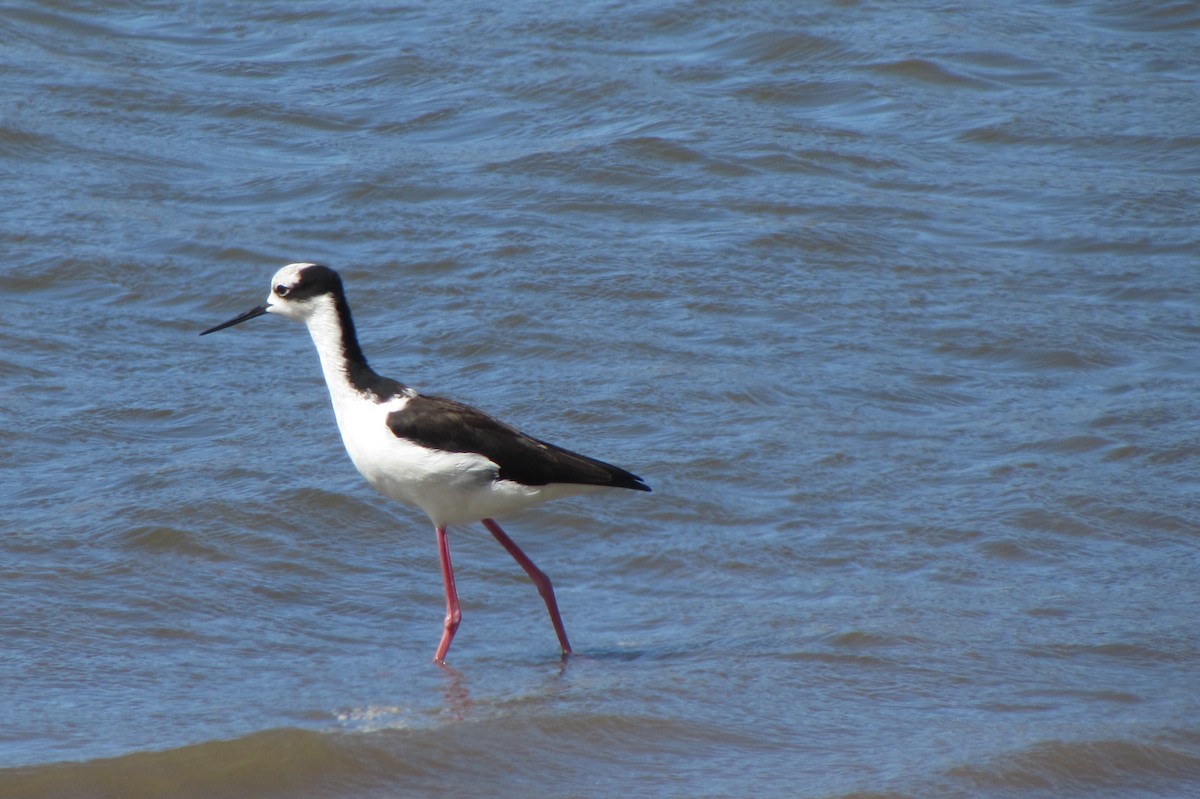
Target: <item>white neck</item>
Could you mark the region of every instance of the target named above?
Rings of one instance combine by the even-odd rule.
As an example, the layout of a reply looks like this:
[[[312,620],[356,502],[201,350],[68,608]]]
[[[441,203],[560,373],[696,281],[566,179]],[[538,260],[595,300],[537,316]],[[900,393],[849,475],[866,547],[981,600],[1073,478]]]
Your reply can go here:
[[[331,296],[326,295],[318,299],[316,310],[305,320],[309,332],[318,353],[324,377],[336,411],[344,401],[363,398],[349,381],[348,365],[343,347],[343,329]]]

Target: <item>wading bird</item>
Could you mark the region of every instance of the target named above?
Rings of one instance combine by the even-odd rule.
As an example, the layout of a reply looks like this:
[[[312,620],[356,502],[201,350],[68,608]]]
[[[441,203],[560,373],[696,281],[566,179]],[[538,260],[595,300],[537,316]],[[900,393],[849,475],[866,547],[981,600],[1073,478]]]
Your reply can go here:
[[[317,264],[297,263],[283,267],[273,277],[267,302],[200,334],[205,335],[269,313],[304,322],[316,347],[342,439],[351,460],[368,482],[382,494],[425,511],[434,524],[446,599],[445,625],[434,659],[443,664],[461,618],[447,538],[447,526],[479,520],[533,580],[546,606],[565,657],[571,650],[550,581],[494,520],[546,501],[606,487],[651,491],[642,479],[623,469],[533,438],[473,407],[443,398],[424,395],[399,382],[379,375],[370,367],[359,344],[341,279],[334,270]]]

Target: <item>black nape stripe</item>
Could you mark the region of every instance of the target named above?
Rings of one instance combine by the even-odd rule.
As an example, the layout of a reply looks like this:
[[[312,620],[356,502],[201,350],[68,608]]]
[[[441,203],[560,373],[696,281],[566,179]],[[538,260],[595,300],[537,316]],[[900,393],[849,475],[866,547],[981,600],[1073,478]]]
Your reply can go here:
[[[333,298],[341,332],[341,344],[348,381],[359,392],[372,395],[376,402],[382,403],[406,391],[406,386],[398,381],[381,376],[371,368],[359,343],[353,318],[345,293],[343,282],[337,272],[326,266],[313,264],[300,270],[297,282],[289,295],[289,299],[305,299],[329,293]]]
[[[344,297],[344,289],[340,276],[331,268],[316,264],[311,264],[302,268],[297,274],[297,281],[288,296],[289,299],[302,300],[328,293]]]

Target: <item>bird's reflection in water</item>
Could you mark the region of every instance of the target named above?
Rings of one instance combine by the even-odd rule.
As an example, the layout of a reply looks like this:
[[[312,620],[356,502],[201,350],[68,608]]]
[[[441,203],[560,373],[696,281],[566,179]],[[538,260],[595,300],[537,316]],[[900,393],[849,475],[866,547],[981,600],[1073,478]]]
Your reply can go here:
[[[442,662],[434,661],[444,677],[443,694],[446,705],[445,710],[454,721],[464,721],[475,708],[475,702],[471,697],[466,675],[457,669]],[[568,673],[568,664],[579,655],[563,654],[552,677],[552,681],[556,684]]]
[[[445,678],[443,693],[450,717],[456,721],[461,721],[466,718],[473,705],[465,677],[461,672],[443,662],[439,662],[438,665]]]

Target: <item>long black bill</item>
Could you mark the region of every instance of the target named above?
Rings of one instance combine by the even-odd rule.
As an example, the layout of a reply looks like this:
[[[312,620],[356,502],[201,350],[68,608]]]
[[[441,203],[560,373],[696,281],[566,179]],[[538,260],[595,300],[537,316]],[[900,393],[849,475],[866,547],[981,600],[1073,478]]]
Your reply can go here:
[[[199,334],[201,336],[227,328],[256,317],[266,314],[268,305],[264,304],[252,309],[249,311],[223,323],[206,330]]]

